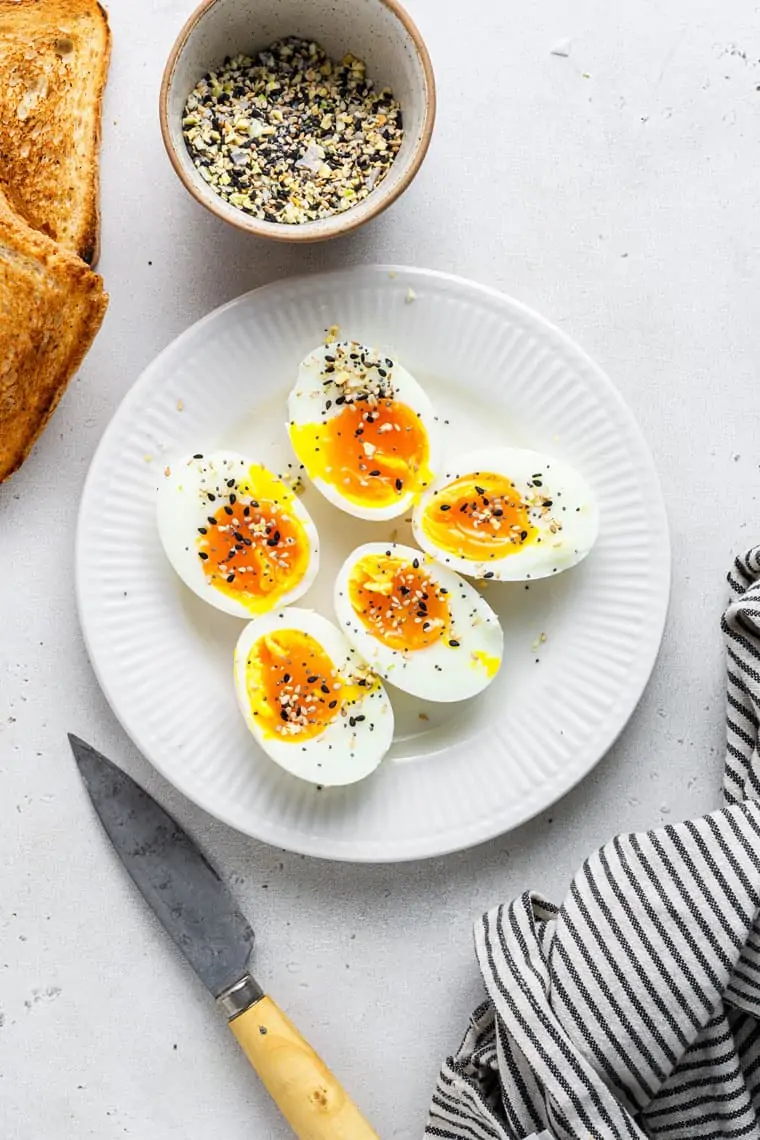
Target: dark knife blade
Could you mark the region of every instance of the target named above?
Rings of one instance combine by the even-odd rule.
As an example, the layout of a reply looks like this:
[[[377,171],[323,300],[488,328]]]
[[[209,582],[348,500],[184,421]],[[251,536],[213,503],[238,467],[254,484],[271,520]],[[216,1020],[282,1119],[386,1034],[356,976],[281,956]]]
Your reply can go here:
[[[78,737],[69,734],[69,740],[84,783],[103,826],[129,874],[166,929],[215,998],[245,976],[254,941],[254,931],[213,867],[178,823],[122,770]]]

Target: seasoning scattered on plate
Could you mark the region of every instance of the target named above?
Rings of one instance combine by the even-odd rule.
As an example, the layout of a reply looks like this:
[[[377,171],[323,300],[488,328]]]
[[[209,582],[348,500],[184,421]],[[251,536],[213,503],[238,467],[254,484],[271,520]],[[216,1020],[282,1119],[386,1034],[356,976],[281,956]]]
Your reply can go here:
[[[276,42],[253,59],[242,54],[227,60],[221,68],[202,78],[188,97],[183,118],[183,133],[191,158],[203,178],[226,202],[264,221],[294,224],[325,218],[344,211],[368,196],[387,174],[401,146],[403,135],[401,108],[389,89],[375,90],[364,62],[349,54],[337,63],[316,43],[290,36]]]

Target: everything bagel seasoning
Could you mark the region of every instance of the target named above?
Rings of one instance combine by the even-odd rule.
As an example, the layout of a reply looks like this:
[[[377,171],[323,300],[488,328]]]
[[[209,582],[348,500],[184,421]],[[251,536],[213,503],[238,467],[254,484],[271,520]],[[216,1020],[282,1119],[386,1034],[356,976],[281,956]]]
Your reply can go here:
[[[243,55],[227,59],[221,68],[200,80],[188,98],[183,116],[183,134],[191,157],[201,176],[225,201],[258,219],[295,225],[343,212],[366,197],[386,176],[401,146],[403,132],[400,106],[388,88],[376,91],[362,61],[348,53],[337,63],[315,42],[290,37],[276,42],[253,58]]]

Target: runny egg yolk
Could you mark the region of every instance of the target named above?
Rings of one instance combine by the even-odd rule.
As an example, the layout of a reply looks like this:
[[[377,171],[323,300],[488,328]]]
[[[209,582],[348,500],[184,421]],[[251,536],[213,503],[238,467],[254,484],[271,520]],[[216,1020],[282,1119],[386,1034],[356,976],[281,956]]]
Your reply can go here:
[[[349,580],[349,599],[356,615],[373,635],[385,644],[396,650],[419,650],[435,643],[450,630],[451,621],[446,589],[435,583],[427,572],[421,568],[417,558],[412,562],[397,557],[380,555],[366,555],[354,565]]]
[[[362,697],[374,684],[374,678],[359,678],[355,683],[346,681],[340,677],[332,660],[315,638],[299,629],[284,629],[262,636],[252,647],[248,656],[246,672],[247,688],[252,713],[265,735],[298,742],[318,736],[338,717],[346,714],[347,707]]]
[[[472,654],[472,658],[485,672],[490,679],[495,676],[499,669],[501,664],[501,657],[488,654],[480,650],[475,650]]]
[[[526,503],[511,481],[504,475],[486,472],[478,472],[455,479],[437,492],[424,510],[421,521],[422,530],[436,547],[451,554],[476,561],[503,558],[519,550],[533,539],[537,532],[530,518],[530,505]]]
[[[228,479],[224,496],[207,494],[209,512],[205,526],[199,527],[198,552],[206,578],[219,590],[242,601],[255,613],[270,609],[273,603],[300,582],[306,572],[310,557],[309,540],[303,525],[287,508],[294,494],[265,469],[253,467],[250,471],[252,481]]]
[[[404,495],[421,491],[430,481],[428,436],[419,416],[408,406],[394,399],[376,399],[372,401],[360,400],[345,403],[339,413],[317,423],[291,424],[290,432],[293,445],[310,478],[332,485],[351,503],[379,508],[391,505]]]

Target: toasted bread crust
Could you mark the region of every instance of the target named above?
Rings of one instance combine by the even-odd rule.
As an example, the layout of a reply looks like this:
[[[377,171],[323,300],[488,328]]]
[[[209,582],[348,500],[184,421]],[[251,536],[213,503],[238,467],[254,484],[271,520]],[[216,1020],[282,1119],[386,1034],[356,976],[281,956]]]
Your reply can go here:
[[[6,479],[21,465],[50,418],[72,375],[77,371],[102,322],[108,302],[101,278],[76,255],[60,247],[53,239],[34,229],[14,211],[7,197],[0,190],[0,483]]]
[[[0,73],[4,79],[0,91],[0,174],[12,186],[19,211],[33,227],[40,230],[93,265],[97,259],[99,242],[99,160],[102,102],[109,64],[111,39],[106,13],[96,0],[0,0]]]

